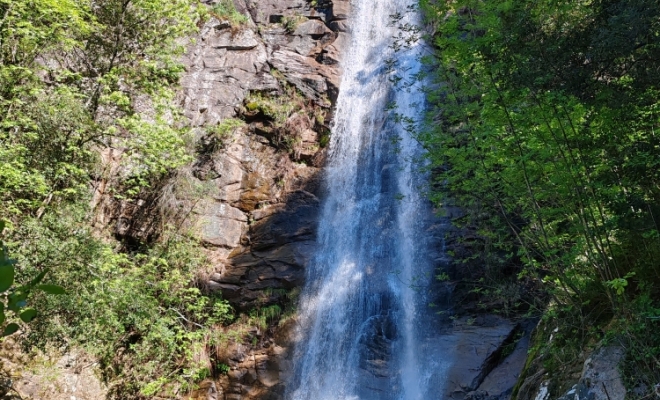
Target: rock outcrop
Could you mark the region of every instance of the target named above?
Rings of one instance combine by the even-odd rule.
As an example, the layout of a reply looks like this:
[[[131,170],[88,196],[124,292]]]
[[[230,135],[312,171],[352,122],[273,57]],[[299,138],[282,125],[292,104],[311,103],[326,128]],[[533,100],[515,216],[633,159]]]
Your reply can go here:
[[[247,312],[258,307],[281,303],[290,292],[303,284],[305,266],[313,254],[321,188],[319,172],[325,155],[321,140],[329,131],[326,121],[331,118],[332,105],[338,94],[340,77],[339,62],[343,46],[347,43],[346,20],[349,8],[349,1],[320,2],[314,6],[305,0],[235,0],[236,9],[250,17],[249,24],[234,28],[228,22],[213,18],[206,23],[183,59],[186,69],[180,96],[185,115],[196,129],[198,138],[203,142],[208,130],[229,118],[241,118],[248,124],[234,130],[230,137],[222,139],[222,148],[200,155],[187,178],[195,185],[207,187],[209,193],[192,209],[197,221],[194,229],[206,247],[214,266],[206,282],[208,289],[220,292],[237,310]],[[285,376],[291,369],[290,330],[295,322],[292,318],[279,327],[269,327],[265,332],[255,332],[251,343],[231,342],[221,361],[230,368],[218,380],[205,382],[192,398],[235,400],[244,399],[278,399],[283,393]],[[286,99],[288,86],[295,88],[299,97],[296,111],[284,121],[276,121],[257,105],[247,104],[254,96],[292,102],[296,99]]]
[[[193,169],[194,179],[209,185],[213,194],[194,210],[199,220],[197,231],[211,254],[216,266],[208,281],[209,288],[220,291],[240,310],[248,310],[265,289],[292,289],[302,283],[303,266],[311,255],[315,233],[319,185],[317,177],[323,154],[319,129],[327,129],[327,125],[304,118],[292,122],[293,115],[280,130],[298,130],[299,149],[286,151],[276,144],[267,122],[248,112],[248,125],[234,133],[225,148],[199,159]],[[283,96],[283,86],[292,85],[309,102],[303,106],[326,117],[330,115],[331,99],[335,94],[340,76],[337,63],[322,63],[327,52],[339,55],[336,40],[339,33],[330,29],[324,20],[325,14],[305,2],[272,1],[237,4],[237,9],[247,9],[255,24],[236,28],[223,21],[212,19],[202,28],[200,36],[185,58],[187,71],[182,80],[182,98],[185,114],[204,136],[203,128],[246,113],[243,102],[252,93],[261,93],[265,96]],[[300,18],[294,30],[285,28],[281,23],[283,17]]]
[[[625,355],[624,349],[618,346],[603,346],[592,352],[584,362],[582,370],[576,377],[577,383],[573,384],[564,394],[556,399],[561,400],[576,400],[580,399],[593,400],[622,400],[626,398],[627,391],[619,370],[619,366]],[[554,376],[540,368],[536,373],[530,374],[521,384],[519,398],[539,400],[548,400],[552,399],[551,393],[552,389],[562,385],[570,384],[566,377]],[[648,391],[639,387],[642,393]]]
[[[509,320],[495,315],[484,314],[474,317],[462,317],[455,320],[446,335],[441,336],[438,345],[449,350],[447,358],[454,361],[442,374],[445,379],[442,398],[455,399],[490,400],[502,400],[509,399],[525,360],[532,326],[528,323],[515,323]]]
[[[214,13],[216,0],[206,1],[211,17],[201,26],[198,36],[190,39],[182,59],[185,70],[177,99],[194,134],[196,160],[157,190],[134,202],[105,199],[101,189],[95,196],[95,204],[100,204],[96,225],[100,229],[111,226],[116,237],[128,246],[156,240],[163,225],[174,222],[187,228],[203,245],[211,264],[200,278],[208,290],[218,292],[240,313],[253,314],[268,306],[280,311],[294,301],[295,293],[304,281],[304,268],[314,252],[320,190],[320,168],[323,164],[333,106],[339,91],[341,53],[348,40],[346,22],[350,6],[349,1],[263,0],[234,0],[235,9],[247,18],[247,22],[237,25]],[[278,398],[283,391],[282,377],[290,370],[287,363],[291,352],[287,324],[282,327],[275,326],[275,320],[269,320],[269,326],[228,341],[230,351],[214,356],[214,362],[230,368],[216,380],[205,382],[205,391],[193,395],[225,400]],[[113,154],[103,154],[106,162],[113,166]]]
[[[246,25],[236,26],[214,14],[201,28],[198,37],[191,40],[183,61],[185,69],[178,98],[189,123],[194,129],[198,152],[197,160],[187,169],[180,172],[178,180],[168,183],[170,208],[190,209],[186,221],[195,221],[192,230],[206,247],[214,267],[207,280],[209,289],[220,291],[240,310],[249,310],[266,289],[291,289],[302,284],[303,265],[310,257],[314,240],[320,186],[318,176],[324,157],[323,140],[329,133],[328,125],[339,84],[339,58],[348,34],[334,27],[333,23],[347,19],[348,1],[337,6],[329,2],[313,5],[306,1],[252,1],[234,0],[235,8],[250,18]],[[112,217],[104,216],[104,223],[114,224],[114,234],[127,241],[150,241],[156,233],[153,226],[155,199],[144,199],[133,203],[123,202]],[[219,137],[215,130],[228,120],[245,121],[229,128]],[[215,1],[207,1],[212,8]]]
[[[2,360],[0,364],[0,380],[4,382],[0,390],[0,398],[10,400],[32,399],[37,400],[96,400],[106,398],[109,390],[96,374],[98,363],[94,357],[79,350],[71,351],[63,355],[56,351],[52,351],[47,354],[38,353],[31,360],[21,350],[19,345],[11,339],[6,339],[3,343],[0,353]],[[21,375],[15,375],[11,372],[22,370]],[[30,368],[23,367],[30,364]]]

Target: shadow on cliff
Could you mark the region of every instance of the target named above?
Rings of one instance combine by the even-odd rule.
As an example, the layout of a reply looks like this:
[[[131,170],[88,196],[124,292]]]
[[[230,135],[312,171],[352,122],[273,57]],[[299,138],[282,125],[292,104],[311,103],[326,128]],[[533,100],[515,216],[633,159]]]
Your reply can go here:
[[[305,275],[305,267],[313,257],[316,244],[316,235],[320,210],[320,200],[322,189],[321,172],[317,171],[299,186],[287,194],[283,203],[270,205],[268,210],[255,210],[250,213],[252,217],[247,232],[242,238],[243,247],[234,251],[229,258],[223,273],[215,273],[210,277],[209,284],[211,289],[221,291],[224,298],[240,311],[248,311],[256,306],[280,303],[288,301],[287,293],[303,286]]]

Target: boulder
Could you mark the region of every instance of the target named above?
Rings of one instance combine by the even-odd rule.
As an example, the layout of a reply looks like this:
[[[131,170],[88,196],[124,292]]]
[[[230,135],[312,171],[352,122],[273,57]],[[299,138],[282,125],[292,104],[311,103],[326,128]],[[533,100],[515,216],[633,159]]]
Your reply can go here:
[[[504,399],[508,400],[516,384],[527,359],[527,354],[530,343],[531,334],[537,322],[533,320],[529,320],[524,322],[520,323],[520,329],[515,335],[524,335],[515,343],[506,344],[513,347],[513,351],[488,373],[483,381],[477,388],[477,392],[484,393],[488,393],[488,400]]]
[[[333,32],[326,25],[326,24],[318,20],[311,19],[301,23],[297,26],[293,33],[294,36],[311,36],[317,39],[327,34],[331,34]]]
[[[308,18],[321,19],[326,19],[326,15],[325,10],[313,7],[308,0],[247,0],[247,7],[253,20],[258,24],[266,25],[280,22],[283,16],[303,16]]]
[[[201,226],[199,232],[201,241],[207,245],[228,248],[236,248],[240,243],[240,239],[242,235],[244,225],[242,222],[233,219],[210,215],[202,215],[199,222]]]
[[[265,289],[272,288],[292,289],[302,284],[304,277],[304,268],[314,254],[315,240],[319,201],[316,196],[302,189],[291,194],[284,208],[277,206],[279,212],[263,217],[251,225],[248,234],[250,241],[250,247],[230,257],[226,266],[221,270],[210,276],[209,288],[220,291],[234,306],[242,310],[251,308]]]
[[[219,31],[215,28],[210,35],[203,39],[206,43],[207,46],[217,49],[238,50],[249,50],[258,46],[260,42],[258,41],[254,32],[250,29],[243,29],[236,32],[231,29],[227,29]]]
[[[329,24],[329,28],[336,32],[350,32],[350,27],[347,21],[345,20],[334,20]]]
[[[566,393],[557,400],[625,400],[627,392],[618,367],[625,354],[624,349],[618,346],[604,346],[595,351],[584,363],[580,380]]]
[[[332,5],[331,20],[345,20],[349,18],[351,7],[350,0],[334,0]]]
[[[311,58],[299,54],[293,51],[282,49],[274,52],[270,61],[271,65],[282,72],[286,76],[287,80],[295,86],[306,96],[313,99],[320,105],[326,105],[323,99],[328,94],[329,88],[329,83],[333,86],[338,86],[338,75],[337,71],[333,70]]]
[[[468,393],[476,391],[489,374],[497,366],[504,345],[510,342],[516,330],[516,325],[510,321],[494,315],[484,315],[474,318],[463,317],[455,321],[451,330],[448,334],[440,337],[434,345],[453,350],[447,357],[454,362],[445,371],[445,382],[451,383],[445,387],[445,398],[464,399]]]

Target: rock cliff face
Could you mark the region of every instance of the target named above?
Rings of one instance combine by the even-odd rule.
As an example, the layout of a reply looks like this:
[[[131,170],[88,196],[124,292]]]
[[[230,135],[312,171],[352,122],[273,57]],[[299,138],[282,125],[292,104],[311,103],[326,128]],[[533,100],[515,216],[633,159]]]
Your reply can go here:
[[[212,18],[205,24],[184,58],[186,69],[180,96],[185,115],[196,129],[198,142],[211,141],[213,128],[232,118],[239,118],[247,122],[223,139],[219,149],[202,152],[192,167],[188,177],[196,185],[208,188],[208,194],[192,209],[197,221],[194,230],[205,245],[213,264],[206,283],[211,290],[219,291],[239,311],[249,311],[255,307],[282,302],[291,290],[301,286],[304,276],[304,267],[313,253],[321,186],[318,171],[324,160],[323,137],[329,134],[328,123],[338,91],[340,77],[339,60],[347,38],[345,21],[349,11],[349,1],[320,2],[312,4],[304,0],[235,0],[236,9],[251,19],[246,25],[236,27],[219,18]],[[279,327],[270,327],[267,332],[255,332],[252,344],[230,343],[223,362],[231,368],[220,380],[205,383],[193,397],[233,400],[244,399],[278,399],[283,392],[284,375],[290,370],[290,330],[294,321]],[[264,102],[287,111],[267,109]],[[120,234],[131,235],[130,229]]]
[[[189,208],[194,217],[193,233],[199,236],[214,261],[215,270],[207,282],[212,289],[221,291],[241,309],[249,307],[251,292],[277,288],[293,288],[301,282],[301,267],[309,253],[313,239],[319,187],[318,171],[323,162],[333,102],[337,94],[339,79],[339,55],[347,36],[335,25],[346,17],[346,7],[333,7],[331,3],[314,6],[305,1],[236,2],[236,9],[251,17],[247,23],[235,26],[215,15],[201,27],[199,36],[190,42],[183,60],[186,71],[182,78],[179,98],[185,115],[195,134],[196,161],[156,195],[160,198],[168,191],[170,209]],[[164,219],[163,215],[155,216],[156,199],[145,199],[132,203],[122,203],[117,212],[101,213],[99,224],[111,224],[116,235],[124,240],[145,241],[156,235],[154,219]],[[108,162],[113,154],[103,155]]]
[[[217,0],[205,1],[211,16],[189,42],[182,60],[185,68],[178,97],[187,123],[193,128],[196,160],[151,197],[135,202],[103,205],[102,194],[97,193],[95,201],[105,207],[96,223],[98,227],[112,226],[114,234],[128,246],[155,239],[164,223],[178,221],[202,242],[210,262],[201,282],[210,290],[220,292],[237,311],[248,313],[270,306],[282,309],[293,301],[297,288],[303,283],[305,266],[313,255],[321,187],[319,173],[324,160],[334,102],[338,94],[340,78],[339,64],[342,51],[348,40],[346,22],[350,6],[349,1],[265,0],[233,0],[236,11],[248,18],[238,26],[214,12]],[[193,398],[233,400],[242,399],[278,399],[283,391],[284,376],[290,369],[290,330],[295,322],[289,317],[289,323],[252,329],[241,340],[229,341],[227,350],[214,359],[230,369],[216,381],[207,381]],[[112,154],[104,154],[105,160],[112,165]]]
[[[332,101],[336,98],[340,75],[338,64],[346,33],[340,31],[338,23],[346,18],[347,3],[341,2],[312,5],[306,1],[235,1],[237,11],[250,15],[249,24],[234,28],[228,22],[213,18],[202,27],[199,37],[184,58],[186,73],[182,80],[181,98],[186,116],[204,137],[204,128],[213,127],[226,119],[240,117],[250,123],[233,134],[222,149],[200,157],[191,171],[195,179],[212,187],[213,194],[194,210],[199,216],[198,231],[216,265],[208,281],[209,288],[220,291],[240,310],[248,310],[266,289],[291,289],[301,284],[304,265],[310,256],[314,240],[320,186],[318,176],[324,153],[319,139],[329,132],[327,121],[331,115]],[[294,110],[278,123],[246,104],[255,93],[293,103]],[[298,100],[287,97],[286,87],[295,87],[301,96]]]

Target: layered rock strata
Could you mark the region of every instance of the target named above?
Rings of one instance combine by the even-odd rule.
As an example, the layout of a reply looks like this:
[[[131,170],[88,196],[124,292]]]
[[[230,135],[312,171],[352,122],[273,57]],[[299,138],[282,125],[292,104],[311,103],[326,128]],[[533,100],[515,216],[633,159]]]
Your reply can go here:
[[[349,12],[349,1],[320,2],[314,6],[307,1],[264,0],[235,0],[236,9],[249,17],[248,24],[237,27],[219,18],[212,18],[202,27],[199,35],[184,57],[186,72],[181,81],[180,99],[186,116],[196,131],[198,140],[204,142],[209,130],[230,118],[243,119],[248,125],[234,129],[229,138],[223,138],[221,148],[201,155],[191,168],[188,178],[195,185],[207,188],[208,194],[193,208],[196,224],[193,230],[205,245],[213,264],[206,283],[209,289],[220,292],[237,310],[245,312],[271,304],[281,304],[291,291],[303,284],[304,267],[313,255],[321,187],[319,173],[324,157],[322,137],[328,135],[333,103],[338,94],[340,77],[339,63],[342,50],[349,39],[345,22]],[[279,399],[284,390],[283,383],[290,368],[290,329],[295,322],[291,320],[282,326],[251,332],[252,343],[230,342],[221,362],[229,366],[229,371],[218,379],[205,382],[193,398],[234,400],[245,399]],[[260,99],[275,99],[285,107],[292,103],[295,110],[282,121],[276,121],[256,104]],[[296,98],[290,98],[291,88],[295,88]]]

